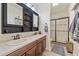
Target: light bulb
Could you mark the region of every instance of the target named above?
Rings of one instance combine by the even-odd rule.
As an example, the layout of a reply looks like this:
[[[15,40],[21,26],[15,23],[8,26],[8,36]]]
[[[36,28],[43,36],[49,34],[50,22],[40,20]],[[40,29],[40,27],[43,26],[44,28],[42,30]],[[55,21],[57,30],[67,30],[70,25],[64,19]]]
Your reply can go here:
[[[53,7],[58,5],[58,3],[53,3],[52,5]]]

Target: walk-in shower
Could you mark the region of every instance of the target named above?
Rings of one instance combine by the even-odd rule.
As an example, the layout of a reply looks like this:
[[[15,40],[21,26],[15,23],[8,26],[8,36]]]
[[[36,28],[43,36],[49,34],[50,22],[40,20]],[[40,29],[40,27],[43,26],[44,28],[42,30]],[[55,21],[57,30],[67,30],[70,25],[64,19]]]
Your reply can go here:
[[[51,41],[54,42],[58,42],[65,43],[69,41],[69,29],[68,31],[69,27],[69,17],[64,17],[56,19],[51,19],[50,24],[50,33]]]

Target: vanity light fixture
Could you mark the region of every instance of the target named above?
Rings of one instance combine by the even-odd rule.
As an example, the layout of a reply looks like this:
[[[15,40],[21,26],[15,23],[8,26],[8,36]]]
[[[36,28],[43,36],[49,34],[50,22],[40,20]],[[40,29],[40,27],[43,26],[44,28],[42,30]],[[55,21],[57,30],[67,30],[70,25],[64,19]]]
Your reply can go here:
[[[58,3],[52,3],[53,8],[54,7],[58,5]]]

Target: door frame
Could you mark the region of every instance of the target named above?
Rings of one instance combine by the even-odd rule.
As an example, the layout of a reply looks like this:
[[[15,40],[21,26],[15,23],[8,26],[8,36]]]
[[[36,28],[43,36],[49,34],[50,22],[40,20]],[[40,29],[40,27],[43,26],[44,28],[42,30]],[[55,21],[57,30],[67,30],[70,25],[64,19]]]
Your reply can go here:
[[[59,20],[68,19],[68,41],[67,39],[68,43],[70,41],[69,38],[69,17],[60,17],[62,18],[52,19],[49,21],[55,21],[55,42],[57,42],[57,39],[56,36],[57,38],[56,33],[56,20]],[[61,43],[63,42],[58,42]]]

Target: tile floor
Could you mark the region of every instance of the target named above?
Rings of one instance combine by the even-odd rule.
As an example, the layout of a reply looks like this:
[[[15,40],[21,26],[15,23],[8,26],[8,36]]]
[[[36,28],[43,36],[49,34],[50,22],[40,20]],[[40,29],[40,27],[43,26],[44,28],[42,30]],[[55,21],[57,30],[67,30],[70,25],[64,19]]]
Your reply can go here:
[[[43,56],[62,56],[60,55],[50,51],[45,50],[43,54]]]
[[[62,56],[62,55],[55,53],[52,51],[45,50],[43,54],[43,56]],[[64,48],[65,56],[73,56],[73,54],[69,53],[67,53],[67,51],[64,45]],[[51,44],[51,48],[52,48],[54,44],[60,44],[58,43],[53,43]]]

